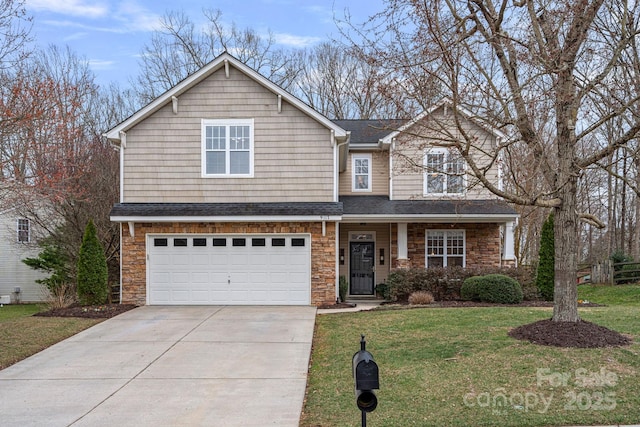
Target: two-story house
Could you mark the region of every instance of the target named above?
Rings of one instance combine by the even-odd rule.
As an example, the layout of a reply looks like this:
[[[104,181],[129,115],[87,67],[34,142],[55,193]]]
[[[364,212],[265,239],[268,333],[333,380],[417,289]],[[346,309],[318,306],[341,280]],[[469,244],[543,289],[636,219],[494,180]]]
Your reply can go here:
[[[452,113],[445,102],[409,122],[331,121],[226,52],[108,132],[107,138],[120,147],[120,201],[111,211],[111,220],[121,223],[121,298],[123,303],[150,304],[223,304],[320,305],[336,302],[339,275],[348,277],[350,295],[375,295],[375,284],[384,281],[392,267],[511,265],[516,262],[513,253],[513,227],[518,215],[507,204],[471,182],[463,162],[445,150],[425,145],[435,128],[424,124]],[[483,143],[496,145],[500,135],[460,113],[469,132],[476,132]],[[492,179],[500,180],[498,163],[491,169]],[[416,131],[425,131],[424,138],[415,138]]]

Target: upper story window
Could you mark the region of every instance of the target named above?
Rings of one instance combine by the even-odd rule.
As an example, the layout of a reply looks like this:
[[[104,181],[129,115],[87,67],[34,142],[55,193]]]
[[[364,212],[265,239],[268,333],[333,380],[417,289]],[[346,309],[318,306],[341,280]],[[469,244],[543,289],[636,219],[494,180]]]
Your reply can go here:
[[[30,243],[30,221],[27,219],[17,219],[17,241],[23,243]]]
[[[464,176],[465,170],[465,162],[463,158],[453,150],[439,148],[429,150],[425,153],[424,162],[424,195],[461,194],[465,193],[465,180]]]
[[[253,160],[254,146],[253,119],[215,120],[202,120],[202,175],[206,177],[253,177]]]
[[[352,190],[355,191],[368,192],[372,191],[371,182],[371,154],[359,154],[352,156],[352,169],[353,179]]]

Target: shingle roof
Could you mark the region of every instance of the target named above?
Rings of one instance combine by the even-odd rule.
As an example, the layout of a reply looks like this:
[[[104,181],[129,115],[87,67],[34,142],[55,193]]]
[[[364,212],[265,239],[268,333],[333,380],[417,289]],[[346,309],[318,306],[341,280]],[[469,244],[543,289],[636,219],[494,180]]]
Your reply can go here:
[[[342,216],[342,203],[324,202],[304,202],[302,203],[120,203],[113,206],[110,217],[217,217],[246,216]]]
[[[385,120],[333,120],[334,123],[341,127],[341,128],[351,132],[350,143],[353,144],[377,144],[379,140],[396,130],[406,122],[406,120],[392,119]]]
[[[472,215],[476,216],[483,215],[492,215],[517,216],[516,211],[505,202],[500,200],[458,200],[454,199],[432,200],[391,200],[386,196],[341,196],[340,200],[344,207],[344,215],[387,215],[391,216],[400,215]]]

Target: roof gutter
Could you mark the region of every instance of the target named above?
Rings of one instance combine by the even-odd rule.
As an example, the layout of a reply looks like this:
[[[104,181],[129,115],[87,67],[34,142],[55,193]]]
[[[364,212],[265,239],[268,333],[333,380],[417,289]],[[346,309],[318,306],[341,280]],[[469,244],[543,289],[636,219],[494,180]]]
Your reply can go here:
[[[171,223],[178,222],[187,223],[210,222],[304,222],[339,221],[343,218],[338,215],[333,215],[285,216],[280,216],[111,216],[110,219],[113,222],[127,223],[125,222],[146,223]]]
[[[403,215],[373,214],[369,215],[365,214],[344,214],[342,217],[342,223],[368,222],[369,223],[386,223],[407,222],[418,223],[422,222],[427,223],[448,223],[452,222],[461,223],[498,223],[516,221],[519,215],[515,214],[494,214],[472,215],[465,215],[451,214],[447,215],[425,214],[407,214]]]

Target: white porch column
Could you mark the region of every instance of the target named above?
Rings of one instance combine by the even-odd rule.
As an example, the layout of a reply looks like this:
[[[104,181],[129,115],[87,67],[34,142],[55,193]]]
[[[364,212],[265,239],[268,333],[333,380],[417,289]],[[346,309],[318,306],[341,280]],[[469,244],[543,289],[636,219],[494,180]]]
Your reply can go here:
[[[516,261],[515,248],[514,229],[516,225],[516,222],[507,222],[504,226],[503,261]]]
[[[397,223],[397,236],[398,256],[396,262],[396,267],[401,268],[408,268],[408,264],[409,262],[408,258],[407,229],[407,223]]]

